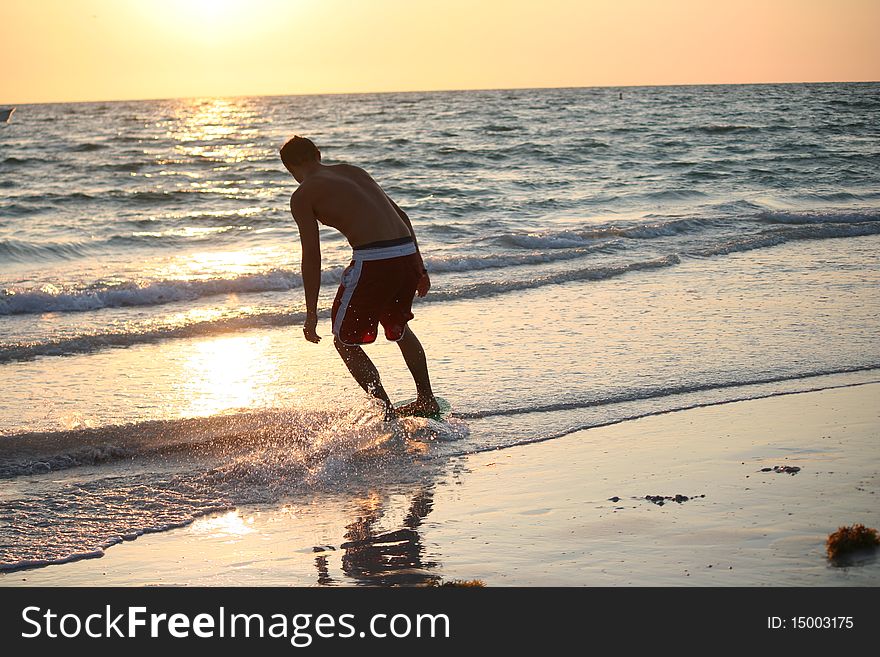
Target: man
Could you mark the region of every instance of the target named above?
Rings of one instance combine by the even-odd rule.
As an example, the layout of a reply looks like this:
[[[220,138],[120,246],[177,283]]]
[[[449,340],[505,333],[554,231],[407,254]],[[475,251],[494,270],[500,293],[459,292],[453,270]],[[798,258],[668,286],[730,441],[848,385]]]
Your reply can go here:
[[[409,218],[364,170],[347,164],[323,165],[319,149],[309,139],[295,136],[282,146],[279,154],[286,168],[300,184],[291,197],[290,208],[299,230],[302,247],[302,274],[307,314],[303,330],[305,339],[317,344],[317,302],[320,285],[321,262],[318,221],[341,231],[353,249],[353,260],[344,272],[331,312],[335,347],[352,375],[361,387],[384,404],[386,421],[394,416],[395,412],[374,365],[360,345],[374,342],[381,322],[387,339],[397,342],[417,389],[417,400],[396,412],[402,415],[434,415],[440,408],[431,388],[425,354],[420,342],[407,324],[412,317],[411,304],[415,294],[425,297],[431,285]]]

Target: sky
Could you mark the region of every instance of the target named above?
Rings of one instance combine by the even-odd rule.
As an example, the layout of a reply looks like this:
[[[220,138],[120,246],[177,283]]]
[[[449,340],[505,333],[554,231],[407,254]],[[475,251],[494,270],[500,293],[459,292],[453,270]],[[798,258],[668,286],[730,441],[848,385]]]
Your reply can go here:
[[[0,104],[156,98],[464,89],[880,80],[880,0],[152,0],[4,0],[0,17]]]

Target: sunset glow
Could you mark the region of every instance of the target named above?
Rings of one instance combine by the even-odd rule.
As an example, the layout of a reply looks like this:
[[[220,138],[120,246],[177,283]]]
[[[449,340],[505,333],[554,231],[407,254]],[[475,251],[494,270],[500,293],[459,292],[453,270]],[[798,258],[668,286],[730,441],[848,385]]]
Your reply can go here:
[[[6,65],[0,70],[0,103],[410,90],[868,80],[880,78],[880,44],[873,33],[880,20],[880,4],[871,0],[726,0],[711,3],[700,0],[550,0],[540,3],[511,0],[487,2],[378,0],[369,3],[344,0],[44,0],[6,0],[0,31],[0,52]]]

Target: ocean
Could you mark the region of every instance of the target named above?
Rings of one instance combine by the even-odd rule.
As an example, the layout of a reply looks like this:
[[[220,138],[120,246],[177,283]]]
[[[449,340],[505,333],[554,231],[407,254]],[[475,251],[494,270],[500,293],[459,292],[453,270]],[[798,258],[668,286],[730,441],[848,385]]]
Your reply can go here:
[[[14,570],[100,555],[111,545],[243,504],[299,504],[316,489],[348,494],[445,477],[461,455],[548,440],[588,428],[683,408],[880,380],[880,83],[838,83],[434,92],[21,105],[0,134],[0,570]],[[414,420],[389,428],[347,374],[327,338],[317,347],[301,339],[304,314],[298,234],[287,204],[296,184],[279,162],[278,147],[294,132],[314,139],[326,163],[349,162],[364,167],[411,217],[432,279],[431,293],[415,303],[413,327],[426,347],[434,387],[454,408],[448,423]],[[321,335],[329,336],[328,310],[351,249],[335,231],[322,228]],[[369,347],[394,399],[412,398],[412,384],[394,345]]]

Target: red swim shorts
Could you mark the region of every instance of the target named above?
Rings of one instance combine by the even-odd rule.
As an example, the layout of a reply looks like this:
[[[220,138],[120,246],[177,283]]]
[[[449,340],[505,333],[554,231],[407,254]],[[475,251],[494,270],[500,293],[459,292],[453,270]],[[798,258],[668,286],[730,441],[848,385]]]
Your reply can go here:
[[[359,345],[373,343],[377,336],[379,322],[383,326],[386,338],[394,342],[402,338],[408,321],[412,319],[411,305],[422,273],[421,262],[411,239],[376,243],[354,249],[352,262],[343,272],[342,281],[332,306],[332,333],[345,345]]]

